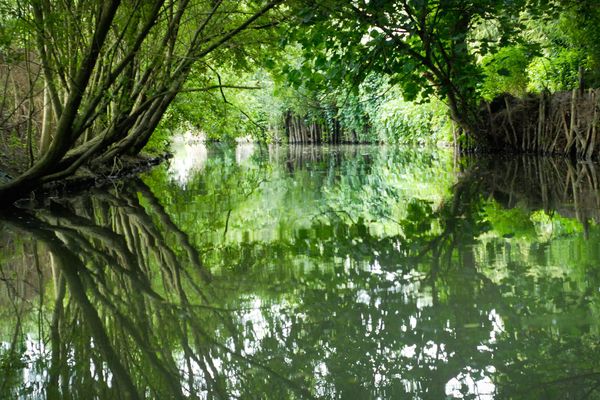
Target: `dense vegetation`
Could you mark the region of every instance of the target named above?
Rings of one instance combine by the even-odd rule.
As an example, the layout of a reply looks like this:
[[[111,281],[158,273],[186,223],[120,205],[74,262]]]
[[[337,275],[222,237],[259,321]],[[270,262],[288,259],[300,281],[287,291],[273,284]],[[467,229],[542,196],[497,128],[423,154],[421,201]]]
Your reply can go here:
[[[139,154],[145,146],[159,147],[178,129],[200,129],[208,138],[220,140],[249,136],[254,140],[304,142],[452,142],[463,147],[569,154],[587,158],[597,157],[597,92],[549,97],[561,91],[597,87],[600,80],[600,51],[599,38],[600,12],[595,1],[457,0],[358,1],[328,0],[316,2],[308,0],[239,1],[159,0],[148,2],[95,1],[3,0],[0,4],[0,132],[3,149],[1,161],[13,176],[0,176],[0,198],[5,202],[51,181],[59,180],[84,169],[95,170],[107,165],[117,169],[123,156]]]
[[[44,91],[43,114],[39,134],[38,156],[33,150],[32,128],[27,129],[30,157],[30,168],[0,188],[1,197],[28,190],[46,182],[59,179],[71,174],[79,167],[90,162],[105,163],[125,154],[137,154],[145,146],[172,100],[181,91],[188,76],[194,71],[203,76],[202,85],[185,90],[203,91],[220,88],[222,84],[212,85],[209,78],[215,75],[213,64],[245,55],[243,43],[261,40],[260,33],[277,22],[273,9],[282,1],[260,3],[229,1],[208,2],[186,0],[180,1],[124,2],[110,1],[53,2],[35,1],[24,4],[20,2],[5,5],[9,10],[1,14],[13,16],[17,35],[14,45],[26,59],[15,62],[26,66],[39,65],[40,82],[29,81],[28,99],[31,113],[37,89]]]

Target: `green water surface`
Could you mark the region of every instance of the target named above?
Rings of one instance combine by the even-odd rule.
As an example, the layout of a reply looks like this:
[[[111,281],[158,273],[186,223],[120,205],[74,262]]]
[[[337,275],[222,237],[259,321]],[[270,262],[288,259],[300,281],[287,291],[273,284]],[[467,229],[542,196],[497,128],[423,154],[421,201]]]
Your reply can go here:
[[[262,147],[241,144],[235,148],[198,145],[177,148],[174,159],[144,175],[73,196],[50,199],[41,207],[5,211],[0,218],[0,398],[149,399],[596,399],[600,397],[600,229],[596,222],[600,213],[599,171],[594,164],[576,164],[554,159],[455,159],[447,150],[380,147]]]

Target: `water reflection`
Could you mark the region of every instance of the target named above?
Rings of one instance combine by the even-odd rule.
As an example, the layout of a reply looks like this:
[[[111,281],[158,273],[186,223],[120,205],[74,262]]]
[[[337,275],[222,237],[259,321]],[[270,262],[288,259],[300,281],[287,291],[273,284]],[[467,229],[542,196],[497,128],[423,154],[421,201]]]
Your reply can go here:
[[[165,166],[115,188],[69,199],[55,200],[46,208],[5,213],[1,227],[0,310],[0,397],[97,398],[537,398],[598,398],[600,276],[595,182],[593,165],[558,165],[554,160],[513,160],[494,167],[491,161],[472,162],[455,176],[452,158],[442,153],[374,147],[290,147],[252,150],[241,164],[236,150],[211,148],[200,173],[188,176],[183,188]],[[555,171],[543,163],[554,161]]]
[[[596,164],[582,162],[575,164],[566,159],[560,158],[549,158],[518,157],[508,160],[487,160],[492,164],[485,168],[486,189],[503,207],[512,208],[517,206],[531,210],[544,210],[549,213],[558,212],[561,216],[577,219],[587,232],[590,220],[596,223],[600,222],[600,170]]]
[[[208,150],[203,137],[195,137],[190,134],[175,135],[171,144],[171,150],[173,154],[169,167],[169,174],[172,180],[178,183],[183,187],[187,184],[188,180],[203,169],[208,159]]]

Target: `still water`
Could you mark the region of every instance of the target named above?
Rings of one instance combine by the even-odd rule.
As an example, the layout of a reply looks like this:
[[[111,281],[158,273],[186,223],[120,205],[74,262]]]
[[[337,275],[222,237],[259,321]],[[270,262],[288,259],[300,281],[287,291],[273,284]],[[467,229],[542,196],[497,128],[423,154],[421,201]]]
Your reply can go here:
[[[382,147],[209,147],[199,144],[177,149],[174,159],[142,176],[75,196],[52,199],[42,208],[6,212],[0,219],[0,398],[116,399],[120,398],[285,399],[600,399],[600,172],[595,165],[549,159],[457,160],[444,151]]]

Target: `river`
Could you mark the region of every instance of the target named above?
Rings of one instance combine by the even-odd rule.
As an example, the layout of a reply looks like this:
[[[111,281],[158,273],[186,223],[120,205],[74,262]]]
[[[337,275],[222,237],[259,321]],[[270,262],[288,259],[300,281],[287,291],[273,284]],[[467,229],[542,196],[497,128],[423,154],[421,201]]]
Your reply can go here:
[[[0,398],[49,398],[354,399],[600,399],[600,171],[596,165],[549,158],[455,159],[447,150],[364,146],[207,146],[196,144],[175,149],[175,158],[139,177],[92,189],[87,193],[46,200],[45,207],[11,210],[0,216]]]

